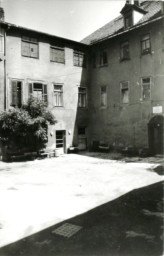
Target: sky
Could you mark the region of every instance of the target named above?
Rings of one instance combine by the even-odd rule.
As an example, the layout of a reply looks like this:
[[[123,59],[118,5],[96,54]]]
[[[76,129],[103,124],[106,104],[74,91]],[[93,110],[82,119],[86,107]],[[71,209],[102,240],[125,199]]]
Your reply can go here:
[[[11,23],[18,25],[52,34],[58,36],[74,40],[79,41],[110,21],[116,17],[120,15],[120,11],[124,4],[125,0],[63,0],[0,0],[1,5],[4,9],[5,13],[5,21]]]

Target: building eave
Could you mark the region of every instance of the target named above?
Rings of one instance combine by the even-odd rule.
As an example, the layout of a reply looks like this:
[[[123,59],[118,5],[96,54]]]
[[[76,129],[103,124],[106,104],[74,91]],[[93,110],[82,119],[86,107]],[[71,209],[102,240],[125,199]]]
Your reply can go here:
[[[123,31],[118,33],[116,31],[116,33],[111,35],[98,40],[96,40],[90,43],[90,46],[107,40],[111,38],[112,38],[122,35],[134,30],[144,26],[160,20],[164,19],[164,15],[163,15],[159,17],[150,21],[151,20],[147,21],[143,22],[144,23],[134,25],[131,27]]]
[[[69,39],[62,37],[47,33],[37,30],[35,30],[25,27],[10,23],[4,21],[0,21],[0,26],[1,24],[5,26],[9,29],[10,28],[12,28],[20,30],[24,30],[34,33],[40,34],[45,36],[54,38],[60,40],[73,44],[80,45],[78,46],[88,47],[88,45],[74,40]]]

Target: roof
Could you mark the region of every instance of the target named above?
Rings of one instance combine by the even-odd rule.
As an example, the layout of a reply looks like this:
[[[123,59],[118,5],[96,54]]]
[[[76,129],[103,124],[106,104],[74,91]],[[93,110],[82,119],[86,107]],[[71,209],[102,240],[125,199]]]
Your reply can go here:
[[[0,25],[3,25],[9,27],[7,28],[12,28],[21,30],[25,30],[30,32],[39,34],[45,36],[53,38],[57,40],[60,40],[71,43],[72,44],[78,45],[86,48],[87,46],[88,48],[88,45],[82,42],[80,42],[69,39],[61,37],[51,34],[40,31],[34,30],[29,28],[16,25],[8,22],[2,21],[0,21]]]
[[[124,30],[124,24],[123,17],[121,14],[120,16],[108,23],[104,26],[94,32],[85,38],[81,41],[82,43],[90,45],[95,43],[119,34],[121,32],[125,32],[129,30]],[[162,1],[156,1],[146,1],[142,2],[141,7],[146,13],[143,16],[139,21],[139,22],[132,27],[130,28],[136,28],[134,27],[142,25],[145,23],[154,20],[162,15],[162,4],[161,6]]]

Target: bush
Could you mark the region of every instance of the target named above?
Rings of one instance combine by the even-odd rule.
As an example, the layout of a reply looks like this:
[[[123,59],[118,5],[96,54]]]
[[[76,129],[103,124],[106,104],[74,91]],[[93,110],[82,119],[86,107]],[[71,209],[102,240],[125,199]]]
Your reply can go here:
[[[34,98],[30,98],[27,104],[20,109],[12,109],[5,111],[0,114],[0,137],[2,144],[8,148],[16,148],[17,150],[21,150],[23,145],[23,148],[28,148],[28,150],[33,150],[38,151],[44,148],[47,142],[47,134],[48,124],[55,124],[56,120],[52,114],[47,108],[44,102],[40,100]]]

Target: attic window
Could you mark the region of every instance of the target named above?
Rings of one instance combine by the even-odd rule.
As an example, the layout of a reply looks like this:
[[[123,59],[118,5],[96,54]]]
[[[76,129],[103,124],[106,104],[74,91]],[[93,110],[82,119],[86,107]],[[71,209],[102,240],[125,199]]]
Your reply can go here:
[[[133,25],[133,21],[132,12],[128,13],[128,14],[124,16],[124,23],[125,29],[126,29],[132,26]]]

